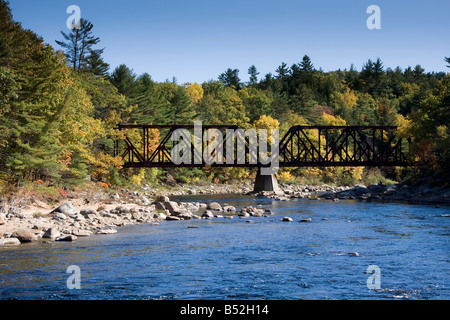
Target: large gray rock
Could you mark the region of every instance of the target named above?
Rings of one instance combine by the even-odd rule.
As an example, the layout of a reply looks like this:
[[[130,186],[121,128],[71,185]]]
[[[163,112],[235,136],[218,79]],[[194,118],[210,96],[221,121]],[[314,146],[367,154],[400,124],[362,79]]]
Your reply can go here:
[[[97,213],[96,211],[92,209],[87,209],[89,210],[81,210],[80,213],[82,215],[85,217],[86,217],[91,214],[92,215],[96,215]]]
[[[209,210],[207,211],[204,213],[203,212],[202,218],[206,219],[210,219],[214,218],[214,214],[210,211]]]
[[[222,207],[219,203],[215,202],[214,202],[207,204],[207,209],[209,210],[218,211],[222,211]]]
[[[97,234],[104,234],[102,235],[111,234],[115,234],[119,232],[114,228],[112,227],[106,227],[104,228],[103,228],[97,231]]]
[[[168,215],[163,214],[165,213],[160,212],[156,212],[153,214],[153,218],[157,220],[165,220],[167,216]]]
[[[223,207],[223,210],[226,212],[235,212],[236,210],[236,208],[235,207],[230,205],[227,205]]]
[[[17,230],[13,232],[11,236],[13,238],[17,238],[21,243],[25,243],[30,242],[37,241],[37,237],[31,231],[27,230]]]
[[[151,202],[147,197],[143,196],[142,199],[142,203],[145,207],[146,206],[151,204]]]
[[[76,213],[76,209],[75,208],[72,204],[71,202],[66,202],[57,208],[52,211],[51,213],[62,213],[66,215],[72,215]]]
[[[60,233],[56,228],[50,228],[44,233],[43,238],[53,239],[54,240],[62,235]]]
[[[176,216],[167,216],[166,219],[168,221],[177,221],[181,220],[181,218]]]
[[[170,201],[169,198],[169,197],[163,195],[159,195],[158,197],[157,195],[156,201],[159,202],[163,202]]]
[[[192,219],[192,214],[189,212],[185,211],[181,213],[176,216],[184,220],[188,220]]]
[[[78,238],[74,235],[64,235],[62,236],[61,236],[55,239],[55,241],[70,242],[72,242],[76,240]]]
[[[166,209],[172,214],[177,213],[179,213],[181,210],[176,202],[172,201],[166,201],[163,203],[165,208]]]
[[[87,237],[93,234],[93,232],[89,230],[80,229],[76,229],[72,232],[73,234],[74,235],[80,237]]]
[[[19,245],[21,244],[20,240],[16,238],[6,238],[4,239],[0,239],[0,246]]]
[[[58,220],[66,220],[67,218],[67,216],[63,213],[56,213],[53,217],[53,219]]]

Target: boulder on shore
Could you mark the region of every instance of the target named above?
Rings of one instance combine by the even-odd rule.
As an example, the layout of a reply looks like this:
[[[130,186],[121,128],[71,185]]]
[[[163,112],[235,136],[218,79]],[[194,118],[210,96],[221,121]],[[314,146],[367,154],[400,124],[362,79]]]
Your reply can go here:
[[[12,233],[11,238],[17,238],[21,243],[25,243],[30,242],[37,241],[37,237],[30,231],[26,230],[17,230]]]
[[[103,235],[110,234],[115,234],[119,232],[114,228],[112,227],[106,227],[104,228],[103,228],[97,231],[96,234],[105,234]]]
[[[71,202],[66,202],[57,208],[52,211],[51,213],[61,213],[67,215],[72,215],[76,213],[76,209],[75,208],[72,204]]]
[[[55,241],[68,242],[72,242],[76,240],[77,238],[76,236],[72,235],[65,235],[61,236],[55,239]]]
[[[159,195],[158,197],[157,195],[156,201],[158,202],[162,202],[171,201],[168,199],[170,198],[164,195]]]
[[[163,202],[164,207],[172,214],[181,212],[180,211],[180,209],[177,203],[173,201],[167,201]]]
[[[55,240],[57,238],[61,236],[60,232],[55,228],[50,228],[44,233],[43,238],[47,238]]]
[[[0,239],[0,246],[16,245],[20,245],[22,243],[16,238],[6,238],[4,239]]]

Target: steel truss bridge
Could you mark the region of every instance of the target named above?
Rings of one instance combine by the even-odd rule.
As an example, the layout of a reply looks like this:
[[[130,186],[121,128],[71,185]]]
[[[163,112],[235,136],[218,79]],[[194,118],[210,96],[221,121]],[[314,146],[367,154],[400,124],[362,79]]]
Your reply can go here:
[[[361,166],[375,167],[392,166],[407,166],[412,164],[408,161],[410,152],[409,143],[396,135],[397,127],[391,126],[294,126],[278,141],[279,167],[316,167]],[[223,135],[218,150],[224,150],[219,155],[221,160],[211,164],[206,163],[203,156],[207,143],[203,142],[195,148],[194,142],[191,148],[192,158],[201,159],[195,162],[175,164],[172,158],[172,151],[175,144],[172,140],[172,134],[177,130],[181,129],[194,135],[195,125],[119,125],[118,129],[123,133],[123,138],[115,141],[114,150],[114,156],[120,156],[123,160],[125,168],[164,167],[265,167],[260,162],[248,161],[255,149],[251,145],[251,137],[245,136],[240,138],[232,135],[227,135],[227,132],[238,132],[239,128],[235,126],[222,125],[214,126],[207,125],[201,126],[201,136],[205,137],[209,129],[219,130]],[[244,143],[245,161],[237,157],[226,159],[225,155],[231,139],[234,146],[239,138]],[[267,151],[271,150],[269,145]]]

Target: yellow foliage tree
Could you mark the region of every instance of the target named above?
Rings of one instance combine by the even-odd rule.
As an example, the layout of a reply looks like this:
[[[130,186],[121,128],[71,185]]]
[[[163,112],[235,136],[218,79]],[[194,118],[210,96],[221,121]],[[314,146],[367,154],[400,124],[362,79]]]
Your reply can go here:
[[[280,125],[278,120],[272,118],[272,117],[264,115],[262,115],[259,119],[254,122],[254,125],[255,129],[264,129],[269,130],[274,129],[278,129]]]
[[[344,126],[346,125],[346,121],[339,116],[336,116],[336,117],[330,114],[324,112],[322,115],[322,119],[324,120],[327,125],[332,126]]]
[[[197,104],[203,97],[204,96],[204,92],[203,88],[200,84],[196,83],[187,83],[185,84],[187,92],[187,93],[190,98],[191,99],[193,104]]]
[[[340,106],[352,107],[356,107],[358,98],[355,94],[351,89],[347,87],[345,92],[343,93],[339,93],[337,97],[338,102]]]
[[[402,138],[407,138],[411,136],[412,125],[412,121],[407,117],[402,116],[404,115],[398,114],[396,117],[396,125],[398,126],[396,134],[397,134],[397,137]]]

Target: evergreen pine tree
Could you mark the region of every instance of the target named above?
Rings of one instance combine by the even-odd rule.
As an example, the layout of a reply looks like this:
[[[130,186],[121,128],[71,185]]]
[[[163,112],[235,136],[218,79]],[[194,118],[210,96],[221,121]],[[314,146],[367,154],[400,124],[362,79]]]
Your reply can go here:
[[[305,55],[302,60],[299,64],[299,68],[301,72],[308,73],[314,71],[314,65],[313,65],[309,56]]]
[[[95,75],[97,76],[101,76],[105,77],[108,73],[109,68],[109,64],[105,62],[101,56],[103,53],[104,49],[99,49],[95,50],[93,49],[89,49],[90,55],[87,57],[86,62],[87,63],[86,67],[87,71],[91,72]]]
[[[130,69],[124,64],[122,64],[114,70],[110,76],[110,80],[113,85],[117,88],[119,93],[125,95],[128,99],[132,99],[136,93],[136,87],[135,82],[136,76],[131,69]]]
[[[257,77],[260,73],[258,72],[256,67],[253,64],[248,70],[248,74],[250,75],[249,82],[250,85],[253,85],[257,83]]]
[[[285,62],[281,62],[283,63],[275,70],[277,73],[277,74],[276,78],[280,79],[283,78],[289,74],[289,68],[288,68],[286,63]]]
[[[65,55],[67,59],[69,64],[73,67],[74,70],[79,71],[87,67],[88,63],[88,54],[92,51],[92,47],[100,42],[100,39],[92,35],[93,24],[87,20],[81,18],[81,25],[79,29],[74,29],[68,34],[62,31],[61,33],[65,41],[60,41],[56,40],[56,43],[65,49]]]
[[[233,87],[237,89],[240,89],[241,85],[239,77],[239,71],[238,69],[234,69],[228,68],[225,72],[221,74],[218,78],[224,85],[229,87]]]

